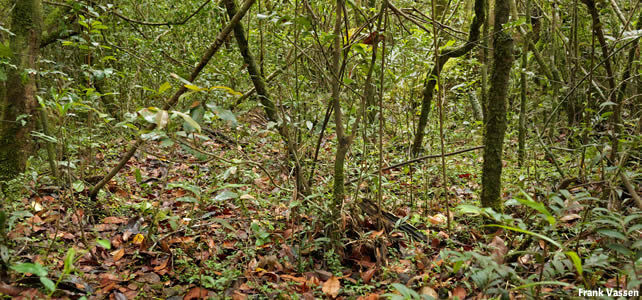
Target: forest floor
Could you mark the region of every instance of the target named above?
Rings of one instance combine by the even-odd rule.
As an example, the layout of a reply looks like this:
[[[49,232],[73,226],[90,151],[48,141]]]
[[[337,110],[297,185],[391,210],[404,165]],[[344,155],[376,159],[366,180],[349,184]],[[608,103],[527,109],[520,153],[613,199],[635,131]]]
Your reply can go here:
[[[490,257],[500,264],[508,250],[501,230],[492,235],[480,227],[480,220],[453,212],[452,230],[448,230],[444,211],[433,201],[429,210],[425,210],[426,201],[414,200],[418,203],[412,211],[408,205],[402,205],[390,212],[414,225],[428,237],[426,241],[413,240],[396,227],[386,231],[377,229],[375,218],[359,213],[353,200],[346,202],[339,224],[346,234],[341,247],[332,247],[326,234],[323,203],[332,195],[318,194],[306,199],[293,199],[291,172],[283,164],[286,152],[267,133],[256,130],[251,144],[239,145],[216,136],[200,144],[201,156],[178,145],[163,148],[158,143],[148,143],[105,188],[105,192],[96,203],[84,197],[90,184],[77,179],[68,189],[44,185],[33,179],[27,184],[32,195],[24,198],[12,216],[14,225],[8,235],[15,243],[14,260],[31,261],[34,265],[22,266],[25,277],[13,276],[11,283],[0,286],[0,293],[19,299],[38,299],[48,297],[41,278],[48,278],[56,284],[49,297],[75,299],[85,296],[89,299],[190,299],[210,298],[255,299],[313,299],[317,298],[360,299],[377,299],[390,292],[413,297],[404,287],[415,288],[418,294],[441,298],[478,299],[487,298],[487,291],[474,289],[469,273],[461,267],[471,262],[463,259],[453,265],[443,259],[446,250],[476,251]],[[460,164],[456,169],[469,170],[452,175],[454,184],[448,189],[454,195],[451,206],[474,202],[479,185],[477,158],[473,154],[453,161]],[[101,175],[116,162],[127,143],[115,140],[115,145],[90,153],[92,159],[104,167],[94,171]],[[537,268],[531,257],[521,261],[528,273]],[[396,192],[406,194],[411,184],[400,179]],[[440,191],[439,176],[428,179],[436,194]],[[386,171],[392,181],[407,169]],[[576,288],[571,284],[559,288],[558,293],[569,293]],[[331,157],[333,146],[322,146],[322,155]],[[570,216],[563,226],[573,226],[577,218]],[[331,186],[327,175],[319,180]],[[518,293],[511,293],[504,296],[519,298]],[[393,196],[385,195],[389,203]]]

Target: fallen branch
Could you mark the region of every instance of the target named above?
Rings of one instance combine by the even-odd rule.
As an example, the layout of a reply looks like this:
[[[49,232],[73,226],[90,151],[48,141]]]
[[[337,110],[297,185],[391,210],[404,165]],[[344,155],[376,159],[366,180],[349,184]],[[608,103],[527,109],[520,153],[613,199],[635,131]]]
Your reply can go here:
[[[437,158],[443,157],[442,156],[441,154],[437,154],[433,155],[428,155],[416,158],[403,162],[399,163],[383,168],[381,171],[389,170],[403,166],[421,161],[426,159]],[[484,146],[476,146],[476,147],[464,149],[449,153],[445,153],[443,156],[446,157],[455,155],[476,150],[484,148]],[[353,183],[359,180],[359,178],[355,178],[347,182],[349,183]],[[370,175],[376,175],[379,171],[374,172]]]

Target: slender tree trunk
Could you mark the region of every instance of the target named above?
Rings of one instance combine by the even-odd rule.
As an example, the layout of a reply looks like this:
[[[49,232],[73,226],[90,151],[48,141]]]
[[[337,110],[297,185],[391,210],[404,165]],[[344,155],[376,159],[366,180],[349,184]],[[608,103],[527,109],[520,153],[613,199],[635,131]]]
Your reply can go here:
[[[482,180],[482,191],[481,202],[483,207],[490,207],[498,211],[501,211],[501,186],[502,156],[504,137],[507,125],[506,108],[506,100],[509,84],[509,77],[513,60],[513,39],[507,32],[503,31],[503,24],[507,23],[510,12],[509,0],[495,0],[495,10],[493,48],[493,64],[491,72],[491,80],[488,95],[488,107],[484,130],[484,158]]]
[[[343,122],[343,118],[341,106],[340,93],[340,63],[342,44],[341,40],[342,38],[341,31],[344,0],[337,0],[336,15],[334,30],[334,38],[332,54],[331,69],[332,75],[334,79],[331,85],[331,93],[334,110],[334,115],[337,139],[337,147],[334,165],[334,184],[333,188],[334,196],[333,202],[331,206],[333,219],[338,221],[340,214],[340,209],[343,202],[345,193],[344,188],[344,164],[349,145],[349,140],[345,133]],[[336,243],[339,235],[338,228],[334,228],[332,235]]]
[[[25,170],[27,160],[32,152],[33,143],[29,133],[35,128],[36,121],[36,74],[27,70],[37,70],[37,64],[42,28],[42,13],[41,0],[14,0],[13,5],[11,31],[15,34],[10,39],[10,46],[12,53],[11,63],[17,68],[7,68],[6,97],[0,98],[0,180],[12,179]]]
[[[484,0],[484,13],[487,14],[483,24],[482,49],[482,54],[481,85],[480,94],[481,94],[482,120],[484,119],[487,113],[487,102],[488,70],[489,44],[489,38],[490,15],[488,14],[489,8],[489,0]]]
[[[524,40],[522,57],[521,66],[521,79],[520,77],[521,84],[519,122],[518,149],[518,164],[520,168],[523,167],[523,163],[525,162],[525,156],[526,126],[526,118],[527,96],[527,80],[526,71],[528,60],[528,42],[531,34],[527,34],[523,36]],[[530,19],[530,4],[529,0],[525,0],[527,1],[526,8],[526,20]]]
[[[615,164],[616,159],[619,146],[619,139],[621,119],[620,105],[616,103],[617,98],[615,91],[616,87],[614,73],[609,55],[609,47],[606,41],[601,22],[599,17],[599,13],[594,0],[581,0],[587,7],[591,15],[593,27],[593,31],[597,37],[602,51],[602,56],[605,62],[604,64],[607,75],[607,80],[610,91],[608,100],[617,104],[613,106],[613,113],[610,117],[610,121],[613,131],[611,138],[612,144],[612,151],[610,157],[610,164]]]
[[[428,120],[428,115],[431,109],[432,100],[435,87],[437,83],[437,79],[445,63],[451,58],[463,56],[475,47],[480,35],[480,29],[485,19],[484,0],[475,0],[475,15],[470,26],[468,41],[462,47],[445,49],[438,54],[437,62],[433,67],[431,71],[426,77],[422,94],[423,97],[421,109],[421,113],[418,124],[417,131],[414,138],[412,148],[412,153],[414,157],[419,155],[423,148],[423,139],[425,130]]]
[[[243,25],[239,22],[234,27],[234,34],[242,56],[247,69],[255,88],[257,96],[262,105],[269,120],[277,123],[280,135],[285,142],[287,146],[289,156],[295,164],[295,174],[298,191],[304,194],[308,193],[307,185],[302,173],[302,169],[299,163],[298,156],[296,152],[295,138],[291,136],[286,123],[279,119],[274,102],[270,98],[265,83],[265,81],[255,60],[252,54],[251,54]],[[232,18],[237,12],[237,6],[234,0],[224,0],[229,17]]]

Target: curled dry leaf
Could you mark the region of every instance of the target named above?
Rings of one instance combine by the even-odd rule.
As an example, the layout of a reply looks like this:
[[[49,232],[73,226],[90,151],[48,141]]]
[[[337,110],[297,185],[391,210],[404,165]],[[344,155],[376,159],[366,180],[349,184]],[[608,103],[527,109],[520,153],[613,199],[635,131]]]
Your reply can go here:
[[[339,293],[341,286],[340,282],[338,278],[334,276],[331,276],[323,285],[322,290],[324,294],[332,298],[336,298]]]
[[[559,219],[562,221],[565,222],[570,222],[581,218],[582,217],[578,214],[568,214],[570,215],[566,215]]]
[[[447,221],[446,216],[445,216],[442,214],[437,214],[433,216],[431,216],[428,221],[434,225],[436,225],[444,223]]]
[[[112,252],[111,253],[113,257],[114,262],[118,261],[119,260],[123,257],[125,253],[125,249],[123,248],[121,248]]]
[[[508,250],[509,249],[505,246],[505,242],[499,236],[495,236],[492,241],[489,245],[492,249],[491,255],[494,260],[499,264],[503,264],[505,255],[507,254]]]
[[[376,271],[376,268],[372,268],[362,273],[361,274],[361,279],[362,279],[364,283],[369,283]]]

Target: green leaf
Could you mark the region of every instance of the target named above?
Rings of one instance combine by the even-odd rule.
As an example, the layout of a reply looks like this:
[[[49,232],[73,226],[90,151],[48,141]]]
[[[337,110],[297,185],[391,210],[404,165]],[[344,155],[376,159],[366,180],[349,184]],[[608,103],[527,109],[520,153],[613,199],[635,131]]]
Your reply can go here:
[[[162,94],[163,93],[169,89],[171,88],[171,84],[167,81],[160,85],[160,86],[158,90],[158,94]]]
[[[201,128],[199,124],[195,121],[188,115],[182,112],[177,111],[173,111],[171,112],[182,117],[184,120],[186,122],[191,126],[199,133],[201,133]]]
[[[197,199],[191,196],[184,196],[179,198],[178,197],[175,201],[177,202],[190,203],[197,203],[198,201]]]
[[[583,269],[581,260],[575,251],[568,251],[564,253],[572,260],[572,261],[579,275],[582,276],[583,272]]]
[[[171,183],[167,185],[167,189],[169,189],[180,188],[189,191],[196,196],[200,198],[201,194],[201,189],[199,186],[193,185],[183,182],[180,182],[176,183]]]
[[[230,94],[237,96],[241,96],[244,95],[240,92],[234,90],[234,89],[224,86],[214,86],[209,88],[210,91],[218,89],[223,90]]]
[[[552,214],[550,213],[542,203],[536,202],[525,192],[522,189],[520,193],[526,197],[526,199],[523,199],[520,197],[515,198],[517,201],[541,213],[546,216],[547,221],[551,224],[549,225],[554,225],[556,221]]]
[[[481,214],[482,213],[482,209],[476,206],[467,204],[461,204],[463,205],[458,205],[456,208],[459,212],[460,213],[464,215],[472,215],[476,216]]]
[[[401,293],[404,298],[407,299],[415,299],[413,296],[418,294],[415,291],[410,289],[404,285],[399,283],[393,283],[392,285],[394,289],[395,289],[400,293]]]
[[[220,224],[225,228],[231,230],[229,231],[235,232],[236,230],[235,228],[230,225],[230,223],[223,219],[218,218],[214,218],[211,220]]]
[[[9,267],[13,270],[20,273],[28,273],[33,274],[40,277],[45,276],[48,274],[47,270],[41,265],[37,263],[22,263]]]
[[[64,262],[64,266],[63,271],[64,274],[68,274],[70,273],[73,266],[73,261],[75,257],[75,250],[72,246],[67,252]]]
[[[492,224],[488,225],[482,225],[485,227],[497,227],[506,229],[531,235],[539,238],[546,241],[559,248],[562,248],[562,245],[555,241],[550,238],[540,234],[526,230],[524,230],[519,228],[502,225]]]
[[[82,181],[78,180],[72,183],[72,185],[73,189],[77,192],[79,193],[83,191],[84,191],[85,187],[84,183]]]
[[[40,277],[40,280],[43,285],[51,292],[55,291],[56,289],[56,285],[53,281],[46,277]]]
[[[101,247],[108,250],[111,249],[111,244],[109,240],[97,238],[96,241],[97,244]]]
[[[187,89],[198,92],[201,91],[205,90],[205,89],[200,87],[193,84],[186,84],[184,85]]]
[[[620,232],[615,230],[609,229],[601,229],[597,230],[597,232],[602,235],[613,238],[618,239],[625,241],[628,240],[627,237]]]
[[[571,286],[571,284],[559,281],[542,281],[540,282],[534,282],[519,286],[516,287],[512,289],[513,291],[522,289],[526,289],[532,287],[540,285],[556,285],[567,286]]]
[[[619,243],[610,243],[606,245],[609,248],[615,251],[616,251],[626,257],[632,257],[633,253],[632,251],[621,244]]]
[[[211,110],[221,119],[230,122],[233,126],[237,126],[238,123],[234,113],[229,110],[221,108],[216,105],[212,103],[207,103],[206,106]]]
[[[238,194],[230,191],[224,191],[220,193],[212,200],[218,202],[227,200],[232,199],[234,199],[238,197]]]

